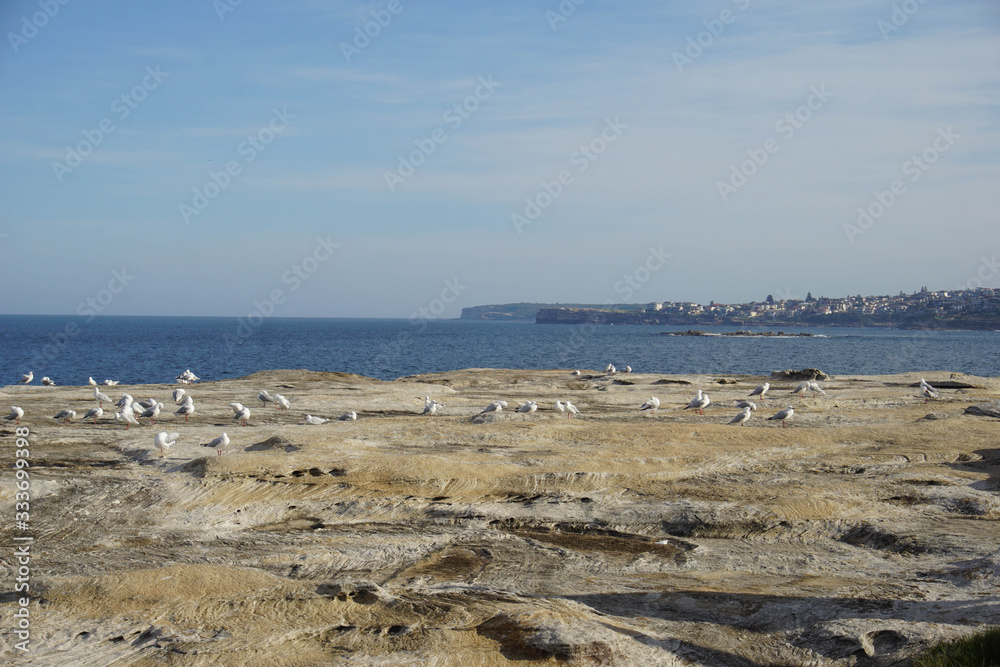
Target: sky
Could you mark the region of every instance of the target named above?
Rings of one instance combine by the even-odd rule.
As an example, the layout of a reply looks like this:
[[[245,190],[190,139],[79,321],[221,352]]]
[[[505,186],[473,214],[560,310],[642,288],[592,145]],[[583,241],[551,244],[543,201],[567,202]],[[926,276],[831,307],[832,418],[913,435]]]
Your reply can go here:
[[[457,317],[464,306],[513,302],[584,303],[682,301],[733,303],[775,299],[1000,286],[1000,186],[1000,6],[994,0],[913,0],[798,3],[758,0],[655,1],[543,0],[539,2],[178,0],[166,3],[7,0],[0,4],[0,286],[0,314],[179,315],[325,317]]]

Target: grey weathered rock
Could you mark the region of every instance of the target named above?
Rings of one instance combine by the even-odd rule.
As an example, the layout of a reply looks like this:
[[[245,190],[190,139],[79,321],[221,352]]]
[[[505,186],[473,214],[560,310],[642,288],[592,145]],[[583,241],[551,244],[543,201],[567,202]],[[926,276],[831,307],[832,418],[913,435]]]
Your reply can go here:
[[[973,415],[1000,418],[1000,401],[993,401],[991,402],[983,403],[967,407],[964,413]]]
[[[800,370],[794,370],[788,369],[781,371],[773,371],[770,376],[771,379],[784,380],[827,380],[830,376],[818,369],[814,368],[807,368]]]
[[[946,413],[942,413],[936,412],[938,413],[929,413],[921,419],[928,420],[940,420],[947,419],[951,416]]]

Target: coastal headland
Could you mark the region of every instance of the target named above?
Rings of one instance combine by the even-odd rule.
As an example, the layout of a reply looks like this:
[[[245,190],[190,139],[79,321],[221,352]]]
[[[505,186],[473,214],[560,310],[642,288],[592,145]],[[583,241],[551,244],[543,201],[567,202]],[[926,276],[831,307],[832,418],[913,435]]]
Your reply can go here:
[[[0,389],[0,406],[24,408],[20,423],[0,422],[0,531],[4,577],[13,582],[21,567],[12,550],[30,538],[29,589],[0,596],[0,656],[23,664],[217,665],[420,664],[443,665],[897,665],[933,643],[1000,624],[1000,380],[930,370],[889,376],[834,376],[821,381],[825,394],[794,394],[798,381],[736,375],[605,374],[599,371],[467,369],[381,381],[343,373],[279,370],[184,387],[197,406],[189,420],[173,415],[170,384],[105,388],[114,400],[124,392],[165,402],[161,416],[125,430],[108,404],[96,424],[79,419],[95,403],[91,387],[8,386]],[[745,426],[729,425],[739,402],[764,381],[772,386]],[[289,398],[286,413],[256,399],[262,388]],[[703,415],[684,409],[699,388],[712,398]],[[179,434],[162,459],[152,440],[160,430]],[[241,402],[252,410],[247,427],[238,426],[229,402]],[[19,620],[30,621],[29,652],[17,649]],[[225,431],[232,442],[220,455],[204,445]],[[921,397],[920,378],[939,386],[939,400]],[[425,396],[444,404],[435,415],[421,415]],[[581,411],[571,418],[553,406],[568,399]],[[795,415],[785,423],[766,419],[790,405]],[[30,502],[30,518],[17,524],[18,502]],[[63,408],[78,412],[68,425],[52,417]],[[516,413],[517,402],[538,401],[537,412]],[[653,395],[661,401],[656,412],[638,410]],[[502,412],[481,413],[497,399],[509,403]],[[304,423],[307,414],[331,420],[318,426]],[[27,462],[22,478],[14,473],[18,456]],[[353,410],[357,421],[336,420]]]

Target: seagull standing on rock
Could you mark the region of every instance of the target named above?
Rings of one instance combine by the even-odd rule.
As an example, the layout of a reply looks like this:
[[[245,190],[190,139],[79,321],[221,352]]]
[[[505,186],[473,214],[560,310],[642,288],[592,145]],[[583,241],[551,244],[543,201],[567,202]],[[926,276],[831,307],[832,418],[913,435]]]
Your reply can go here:
[[[760,400],[765,400],[765,396],[766,392],[770,389],[770,383],[765,383],[758,386],[748,395],[751,397],[756,395],[760,396]]]
[[[537,409],[537,402],[533,401],[529,401],[526,403],[519,403],[517,410],[518,413],[528,413],[526,414],[534,413]]]
[[[648,400],[640,406],[640,411],[644,411],[648,410],[655,414],[660,404],[659,399],[654,396]]]
[[[184,396],[186,392],[183,388],[175,388],[172,392],[172,397],[175,404],[179,404]]]
[[[480,414],[492,412],[502,412],[503,408],[507,407],[508,403],[504,400],[499,400],[491,403],[482,410]]]
[[[733,418],[729,423],[731,425],[735,424],[742,426],[750,419],[752,413],[751,408],[745,407],[742,412]]]
[[[357,420],[357,414],[355,411],[353,411],[342,414],[337,420],[344,421],[352,421]]]
[[[250,418],[251,414],[250,408],[246,407],[242,407],[234,416],[233,421],[239,421],[241,426],[246,426],[247,422]]]
[[[287,398],[280,394],[275,394],[274,399],[275,403],[275,407],[280,410],[287,412],[290,408],[290,403]]]
[[[103,416],[103,409],[99,406],[87,411],[83,418],[84,422],[88,419],[93,418],[96,425],[99,418]]]
[[[697,396],[689,402],[689,404],[683,409],[695,409],[702,415],[704,415],[704,408],[708,406],[711,401],[707,393],[705,393],[701,390],[698,390]]]
[[[230,444],[230,440],[227,433],[223,432],[222,435],[214,439],[205,445],[204,446],[216,448],[218,457],[222,455],[222,450]]]
[[[68,424],[73,419],[77,416],[75,410],[65,409],[58,412],[53,418],[58,420],[62,419],[64,423]]]
[[[43,377],[41,381],[42,385],[47,386],[54,386],[57,384],[56,383],[46,376],[47,377]]]
[[[159,414],[163,407],[163,403],[157,402],[152,406],[144,410],[138,417],[145,418],[150,418],[152,424],[156,424],[155,419]]]
[[[19,425],[19,420],[24,414],[24,410],[17,406],[12,406],[11,413],[3,418],[8,421],[15,421],[16,424]]]
[[[275,399],[265,390],[261,390],[258,395],[258,399],[262,401],[263,407],[266,407],[266,404],[270,402],[273,403]]]
[[[793,406],[789,406],[785,409],[780,411],[771,417],[768,418],[768,420],[780,420],[782,423],[782,427],[785,428],[786,426],[784,421],[789,420],[794,416],[794,410]]]
[[[940,396],[936,389],[926,382],[924,378],[921,378],[921,384],[920,382],[921,392],[922,395],[925,399],[925,403],[930,399],[940,399]]]
[[[182,404],[179,408],[174,414],[177,415],[182,415],[185,417],[185,421],[188,422],[189,420],[189,416],[195,412],[195,406],[192,400]]]
[[[741,408],[748,408],[755,412],[758,409],[756,404],[749,401],[743,400],[736,403],[736,407]]]
[[[105,394],[99,390],[99,388],[95,385],[93,390],[94,394],[94,399],[99,403],[99,407],[103,407],[103,402],[112,403],[112,399]]]
[[[175,444],[179,436],[178,433],[159,432],[154,439],[154,444],[161,452],[161,458],[164,458],[167,449]]]
[[[32,371],[27,372],[29,373],[23,374],[19,382],[27,385],[33,380],[34,376]]]

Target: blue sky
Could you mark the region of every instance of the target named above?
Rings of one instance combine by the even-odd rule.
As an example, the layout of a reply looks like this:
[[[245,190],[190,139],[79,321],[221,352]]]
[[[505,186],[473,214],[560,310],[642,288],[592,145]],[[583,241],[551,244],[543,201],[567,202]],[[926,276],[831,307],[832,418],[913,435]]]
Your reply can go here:
[[[405,317],[447,295],[442,317],[457,317],[462,306],[519,301],[581,302],[677,300],[738,302],[783,296],[866,294],[964,287],[1000,250],[996,213],[1000,208],[1000,6],[991,1],[790,3],[753,0],[690,2],[371,2],[208,0],[156,3],[15,0],[1,4],[0,191],[0,313],[75,313],[80,303],[105,291],[103,314],[245,315],[274,295],[276,316]],[[1000,287],[995,271],[984,285]],[[648,263],[652,252],[670,259]]]

